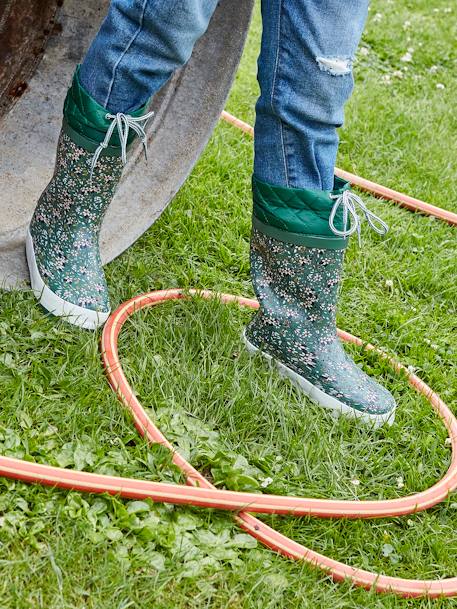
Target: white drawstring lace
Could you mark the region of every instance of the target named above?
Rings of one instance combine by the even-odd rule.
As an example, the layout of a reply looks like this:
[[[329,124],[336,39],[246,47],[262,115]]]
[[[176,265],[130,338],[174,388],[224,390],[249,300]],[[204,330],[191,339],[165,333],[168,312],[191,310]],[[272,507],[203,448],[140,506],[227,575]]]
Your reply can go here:
[[[96,150],[91,161],[90,176],[90,180],[92,180],[93,171],[103,150],[107,148],[114,131],[117,126],[121,147],[121,158],[124,165],[127,163],[127,146],[129,131],[130,128],[134,130],[141,140],[146,160],[147,160],[147,137],[145,131],[147,122],[154,114],[154,112],[150,112],[142,116],[136,117],[122,113],[113,114],[107,113],[104,118],[114,121],[110,125],[106,133],[105,137]]]
[[[381,235],[385,235],[389,229],[388,225],[379,217],[369,210],[361,198],[350,190],[346,190],[338,195],[334,195],[330,194],[330,197],[336,201],[331,211],[329,219],[329,227],[336,236],[347,237],[357,232],[359,243],[361,238],[361,221],[357,211],[357,207],[361,210],[371,228],[377,233]],[[334,224],[335,217],[341,205],[343,209],[343,230],[337,229]],[[347,226],[350,217],[350,227]]]

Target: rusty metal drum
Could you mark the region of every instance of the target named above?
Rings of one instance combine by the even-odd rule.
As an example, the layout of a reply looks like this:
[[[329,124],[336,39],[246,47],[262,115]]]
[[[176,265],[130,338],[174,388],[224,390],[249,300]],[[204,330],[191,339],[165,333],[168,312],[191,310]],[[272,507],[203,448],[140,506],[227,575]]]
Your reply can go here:
[[[63,100],[76,64],[80,61],[107,10],[108,0],[0,0],[0,287],[19,287],[27,285],[28,276],[24,253],[25,232],[38,197],[52,175],[56,144],[61,121]],[[224,106],[243,48],[254,0],[221,0],[205,35],[200,39],[188,64],[173,77],[154,99],[155,118],[148,126],[149,162],[146,166],[139,147],[132,151],[121,184],[104,221],[101,238],[102,259],[108,262],[125,250],[150,227],[177,192],[198,159],[208,140]]]

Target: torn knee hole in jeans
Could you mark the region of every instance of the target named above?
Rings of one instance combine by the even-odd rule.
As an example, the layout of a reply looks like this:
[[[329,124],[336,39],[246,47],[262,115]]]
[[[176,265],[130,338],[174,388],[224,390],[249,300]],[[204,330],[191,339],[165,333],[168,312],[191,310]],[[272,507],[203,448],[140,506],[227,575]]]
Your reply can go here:
[[[316,57],[317,64],[321,70],[330,74],[334,76],[343,76],[351,73],[352,69],[352,58],[338,57]]]

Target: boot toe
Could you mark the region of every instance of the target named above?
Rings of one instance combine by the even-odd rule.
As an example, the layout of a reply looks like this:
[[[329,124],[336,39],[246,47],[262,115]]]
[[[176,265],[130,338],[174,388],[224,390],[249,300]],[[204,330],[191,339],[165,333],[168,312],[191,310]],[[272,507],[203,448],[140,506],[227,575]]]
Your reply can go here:
[[[392,394],[383,386],[367,376],[365,383],[351,392],[340,398],[342,402],[362,413],[370,415],[387,415],[394,412],[397,404]]]
[[[333,344],[331,351],[331,358],[322,363],[322,367],[325,371],[324,378],[332,379],[325,390],[347,406],[365,415],[372,416],[383,416],[395,412],[396,402],[392,394],[382,385],[365,373],[345,352],[340,342]]]

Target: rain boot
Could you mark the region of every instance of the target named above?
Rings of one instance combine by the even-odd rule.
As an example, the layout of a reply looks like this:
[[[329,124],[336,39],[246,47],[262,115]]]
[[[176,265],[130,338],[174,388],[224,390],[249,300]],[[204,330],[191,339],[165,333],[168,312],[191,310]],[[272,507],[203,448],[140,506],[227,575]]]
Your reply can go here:
[[[147,104],[130,114],[111,114],[91,97],[80,84],[78,67],[65,100],[63,123],[58,142],[54,174],[39,200],[33,215],[26,238],[26,252],[32,288],[41,305],[49,312],[83,328],[94,329],[106,322],[110,312],[109,295],[100,256],[99,235],[103,218],[119,183],[128,148],[137,134],[146,148],[145,122],[153,115],[147,112]]]
[[[344,255],[350,234],[357,232],[360,239],[360,219],[357,211],[361,211],[376,232],[383,234],[389,229],[386,224],[366,208],[362,200],[350,190],[349,183],[335,177],[334,190],[330,192],[287,188],[269,185],[253,178],[253,222],[250,259],[253,284],[260,308],[245,330],[245,341],[249,352],[261,352],[267,359],[274,360],[281,372],[292,380],[308,397],[333,413],[361,419],[376,427],[394,420],[396,404],[390,392],[364,373],[346,353],[337,336],[336,319],[337,302]]]

